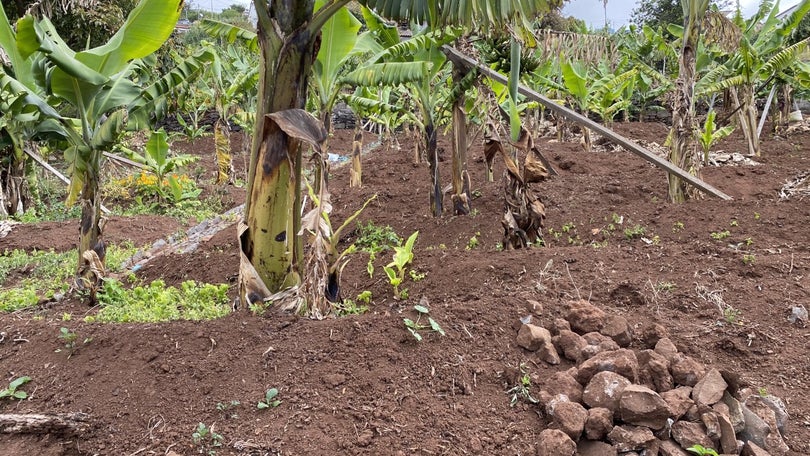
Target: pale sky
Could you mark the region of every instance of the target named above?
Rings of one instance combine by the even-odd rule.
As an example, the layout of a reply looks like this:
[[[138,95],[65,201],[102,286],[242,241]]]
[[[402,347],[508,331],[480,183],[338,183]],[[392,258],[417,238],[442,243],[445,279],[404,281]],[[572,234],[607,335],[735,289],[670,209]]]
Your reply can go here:
[[[592,28],[602,28],[605,23],[605,10],[603,7],[603,0],[570,0],[563,9],[563,16],[573,16],[583,20]],[[629,0],[607,0],[607,18],[608,22],[612,28],[616,29],[630,22],[631,13],[638,3],[637,1]],[[754,14],[759,4],[759,0],[739,0],[743,11],[743,16],[747,18]],[[797,4],[800,0],[783,0],[780,4],[780,10],[786,9]]]
[[[605,20],[605,10],[603,6],[603,0],[570,0],[563,9],[563,15],[568,16],[573,16],[584,20],[592,28],[600,28],[604,26]],[[607,20],[612,28],[617,29],[621,26],[629,23],[632,11],[636,6],[638,2],[633,0],[607,0]],[[252,10],[252,1],[246,0],[189,0],[188,2],[195,7],[205,10],[219,11],[233,4],[240,4]],[[760,0],[740,0],[744,16],[749,17],[755,12]],[[798,3],[800,0],[784,0],[780,2],[781,10],[786,9]]]

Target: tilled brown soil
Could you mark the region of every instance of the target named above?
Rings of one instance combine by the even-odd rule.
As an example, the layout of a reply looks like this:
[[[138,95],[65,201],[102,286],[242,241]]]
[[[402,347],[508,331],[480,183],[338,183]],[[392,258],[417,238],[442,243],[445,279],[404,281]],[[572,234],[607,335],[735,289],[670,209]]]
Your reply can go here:
[[[262,318],[242,311],[217,321],[130,325],[83,324],[81,317],[96,311],[74,301],[0,316],[0,386],[21,375],[31,376],[28,401],[0,401],[0,413],[83,413],[89,426],[79,434],[0,435],[0,455],[189,455],[212,450],[219,454],[281,455],[534,454],[538,435],[549,423],[539,406],[510,403],[511,373],[523,363],[532,375],[532,391],[540,391],[549,375],[572,366],[567,362],[551,367],[515,344],[514,322],[525,314],[529,298],[543,303],[542,325],[561,315],[566,301],[581,298],[628,319],[639,332],[652,323],[664,325],[680,350],[708,365],[740,373],[744,384],[784,399],[791,417],[786,440],[793,454],[810,454],[810,363],[807,356],[810,330],[787,322],[790,305],[810,306],[810,207],[805,199],[779,200],[778,191],[786,180],[810,168],[810,134],[778,139],[765,138],[760,166],[714,167],[705,170],[704,179],[734,197],[730,202],[708,198],[675,205],[666,202],[666,174],[625,151],[583,153],[576,144],[540,140],[542,149],[561,174],[537,187],[548,210],[546,248],[501,252],[501,166],[496,166],[496,182],[485,183],[480,144],[470,150],[474,216],[429,218],[427,165],[412,165],[409,141],[403,139],[402,150],[382,146],[364,158],[364,188],[348,189],[348,168],[334,168],[330,180],[336,221],[351,215],[370,195],[379,194],[359,219],[393,227],[403,238],[419,229],[413,267],[426,278],[407,282],[411,298],[397,302],[381,271],[390,254],[380,255],[373,279],[366,272],[367,255],[357,254],[343,273],[344,297],[370,290],[374,299],[367,314],[315,321],[270,312]],[[238,250],[234,225],[203,243],[195,253],[157,258],[138,272],[145,280],[232,282],[237,274]],[[74,248],[78,222],[18,226],[0,245],[6,248]],[[178,229],[176,221],[158,217],[111,218],[107,239],[145,245]],[[423,297],[447,335],[425,334],[425,340],[416,343],[402,324]],[[631,139],[664,142],[666,126],[651,124],[617,124],[615,128]],[[201,421],[223,436],[222,447],[205,448],[192,442],[192,434]],[[68,359],[57,334],[63,325],[90,341]],[[261,411],[255,406],[269,387],[279,389],[280,406]],[[338,132],[329,145],[335,153],[349,154],[351,132]],[[205,163],[212,162],[207,137],[199,144],[174,146],[205,155]],[[717,147],[729,152],[745,150],[737,133]],[[644,228],[643,238],[627,239],[624,229]],[[243,197],[242,189],[227,189],[235,201]],[[61,321],[65,311],[75,315],[71,322]]]

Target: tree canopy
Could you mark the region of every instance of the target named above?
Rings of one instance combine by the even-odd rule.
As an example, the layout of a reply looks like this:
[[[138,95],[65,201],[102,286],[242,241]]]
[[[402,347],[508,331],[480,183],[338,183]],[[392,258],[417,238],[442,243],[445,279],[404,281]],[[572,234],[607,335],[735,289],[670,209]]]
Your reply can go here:
[[[653,0],[649,1],[638,1],[636,7],[632,12],[631,21],[638,25],[648,25],[654,28],[661,26],[665,27],[669,24],[675,24],[682,25],[684,21],[683,9],[681,4],[681,0]],[[730,7],[732,3],[731,0],[710,0],[710,7],[716,7],[721,10]]]

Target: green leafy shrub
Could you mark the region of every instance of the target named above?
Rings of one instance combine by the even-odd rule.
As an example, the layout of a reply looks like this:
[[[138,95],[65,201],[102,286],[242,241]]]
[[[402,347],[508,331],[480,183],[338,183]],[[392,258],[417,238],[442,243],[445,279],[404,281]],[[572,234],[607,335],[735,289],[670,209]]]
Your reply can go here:
[[[193,281],[183,282],[179,288],[167,287],[164,281],[157,280],[147,285],[139,285],[127,290],[118,280],[105,280],[104,285],[98,296],[101,307],[97,320],[105,322],[160,322],[176,320],[209,320],[227,315],[230,311],[229,299],[227,295],[228,285],[199,284]]]

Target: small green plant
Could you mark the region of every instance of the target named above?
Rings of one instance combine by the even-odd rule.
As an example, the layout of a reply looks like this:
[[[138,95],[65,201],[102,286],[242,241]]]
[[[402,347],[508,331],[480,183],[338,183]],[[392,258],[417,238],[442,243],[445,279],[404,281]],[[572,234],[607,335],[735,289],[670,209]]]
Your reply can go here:
[[[756,220],[760,220],[761,216],[761,214],[757,212],[754,212],[754,219]]]
[[[534,405],[540,402],[532,396],[530,391],[531,387],[531,378],[529,374],[528,369],[524,362],[519,365],[520,375],[517,384],[508,390],[506,394],[511,395],[510,406],[514,407],[520,401],[524,401]]]
[[[674,283],[665,281],[662,281],[657,283],[655,287],[657,291],[664,291],[668,292],[672,291],[676,289],[676,285]]]
[[[68,359],[78,351],[77,341],[78,337],[76,333],[71,331],[65,327],[60,327],[59,339],[64,343],[64,347],[68,354]],[[83,346],[91,342],[93,338],[85,338],[83,341]],[[58,352],[62,350],[57,350]]]
[[[232,400],[229,402],[218,402],[216,405],[217,412],[218,411],[228,415],[229,418],[234,419],[238,418],[238,415],[234,409],[235,409],[241,405],[241,402],[237,400]]]
[[[221,447],[224,439],[222,435],[217,433],[213,430],[213,426],[209,427],[204,424],[201,421],[192,435],[192,440],[194,444],[198,446],[200,453],[210,456],[216,455],[216,448]]]
[[[730,223],[730,226],[733,227],[737,227],[739,225],[737,220],[736,219],[732,219]]]
[[[748,266],[753,265],[755,262],[756,258],[754,254],[744,254],[742,258],[743,263]]]
[[[731,234],[729,230],[725,230],[723,231],[719,231],[710,233],[710,237],[715,240],[722,240],[728,238]]]
[[[383,268],[393,288],[395,299],[407,299],[408,295],[407,289],[400,287],[404,281],[406,268],[412,261],[414,256],[413,250],[416,239],[418,235],[418,230],[409,237],[403,245],[394,247],[393,261]]]
[[[758,389],[758,395],[761,397],[767,397],[769,394],[766,387],[761,387],[759,388]]]
[[[283,402],[279,400],[278,401],[277,397],[279,393],[278,389],[274,388],[270,388],[265,392],[265,396],[263,400],[258,402],[257,407],[260,410],[271,408],[276,408]]]
[[[734,128],[733,126],[725,126],[718,129],[715,123],[716,112],[714,110],[710,110],[705,121],[702,129],[700,132],[699,141],[704,153],[704,163],[708,165],[709,161],[709,152],[712,146],[718,141],[728,136],[733,132]]]
[[[8,387],[4,389],[0,390],[0,399],[8,398],[13,400],[14,399],[22,400],[28,398],[28,393],[25,391],[20,389],[23,385],[31,381],[31,378],[27,376],[23,376],[15,379],[10,382]]]
[[[561,228],[562,233],[567,233],[576,229],[576,225],[572,222],[566,222]]]
[[[723,308],[723,317],[726,322],[727,323],[732,325],[736,324],[740,324],[740,320],[742,316],[742,312],[740,310],[733,307],[729,305]]]
[[[416,305],[412,308],[417,311],[417,318],[415,321],[404,317],[403,322],[405,326],[411,334],[417,341],[421,341],[423,338],[419,331],[429,330],[437,333],[445,337],[445,332],[437,322],[433,318],[429,316],[429,310],[427,307],[420,305]],[[427,317],[428,325],[421,323],[423,317]]]
[[[672,231],[675,233],[676,232],[682,231],[684,228],[685,227],[683,223],[679,221],[676,221],[673,225]]]
[[[465,249],[469,251],[479,247],[479,241],[478,236],[480,236],[480,232],[476,232],[468,241]]]
[[[367,270],[369,277],[373,277],[374,269],[374,263],[377,254],[385,250],[390,249],[401,244],[402,240],[390,226],[376,226],[370,221],[365,225],[357,223],[357,239],[354,244],[359,250],[369,254],[369,259],[367,265]]]
[[[638,224],[636,224],[632,227],[629,227],[624,230],[624,234],[627,239],[630,240],[637,238],[639,238],[645,234],[646,228]]]
[[[717,452],[711,448],[706,448],[701,445],[697,444],[686,449],[695,455],[702,456],[719,456]]]
[[[749,237],[744,240],[746,246],[749,246],[753,245],[754,242],[753,239]]]
[[[357,315],[362,314],[368,311],[368,306],[366,305],[358,304],[358,302],[354,300],[349,298],[345,298],[342,302],[332,304],[337,316]]]
[[[371,304],[372,296],[372,292],[368,290],[363,291],[357,295],[356,300],[367,305]]]

